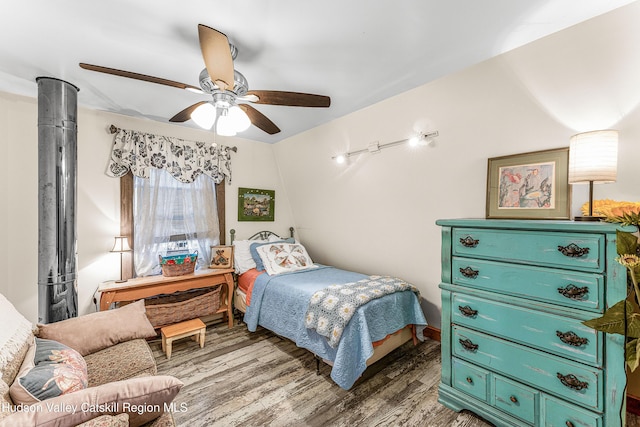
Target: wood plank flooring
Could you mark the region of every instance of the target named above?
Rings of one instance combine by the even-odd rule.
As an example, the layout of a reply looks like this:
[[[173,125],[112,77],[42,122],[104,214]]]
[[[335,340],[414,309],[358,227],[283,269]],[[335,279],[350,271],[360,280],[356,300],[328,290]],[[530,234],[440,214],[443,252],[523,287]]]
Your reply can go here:
[[[429,339],[415,348],[410,342],[370,367],[351,390],[343,390],[330,379],[330,367],[321,363],[321,374],[316,376],[316,363],[312,354],[291,342],[263,329],[251,334],[241,322],[230,330],[223,325],[208,326],[205,347],[201,350],[195,341],[188,339],[174,342],[172,357],[168,361],[162,352],[160,340],[151,343],[160,373],[174,375],[186,384],[175,399],[179,407],[184,402],[186,411],[173,413],[177,426],[401,426],[440,426],[481,427],[491,425],[470,414],[453,412],[437,403],[437,388],[440,377],[440,344]]]
[[[186,384],[175,399],[178,408],[185,408],[173,414],[177,425],[186,427],[217,426],[424,426],[486,427],[492,425],[469,412],[456,413],[437,403],[437,389],[440,378],[440,343],[429,339],[415,347],[409,342],[367,369],[362,378],[349,390],[343,390],[330,379],[330,366],[321,364],[321,374],[316,376],[316,363],[312,354],[291,342],[263,329],[251,334],[242,322],[229,330],[225,324],[208,325],[205,346],[202,350],[194,340],[186,339],[175,342],[171,359],[166,359],[159,339],[150,343],[161,374],[174,375]],[[637,426],[634,421],[628,426]]]

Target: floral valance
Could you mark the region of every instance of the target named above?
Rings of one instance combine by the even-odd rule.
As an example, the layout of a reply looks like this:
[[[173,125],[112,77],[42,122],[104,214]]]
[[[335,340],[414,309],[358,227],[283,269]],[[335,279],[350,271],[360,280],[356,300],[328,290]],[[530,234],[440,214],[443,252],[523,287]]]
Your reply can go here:
[[[148,171],[150,167],[167,170],[175,179],[185,183],[192,182],[200,175],[204,174],[210,177],[217,183],[222,182],[225,177],[231,183],[231,147],[216,144],[192,141],[122,129],[118,129],[115,136],[110,160],[106,174],[113,177],[122,177],[130,170],[136,177],[149,178]]]

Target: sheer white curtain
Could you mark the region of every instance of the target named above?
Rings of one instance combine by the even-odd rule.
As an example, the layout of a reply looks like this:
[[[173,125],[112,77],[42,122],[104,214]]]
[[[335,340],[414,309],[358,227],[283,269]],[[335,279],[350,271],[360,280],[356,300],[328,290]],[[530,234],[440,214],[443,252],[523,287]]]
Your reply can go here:
[[[183,183],[174,178],[164,169],[148,168],[149,178],[134,177],[134,266],[137,277],[161,273],[158,256],[166,254],[167,250],[182,248],[186,245],[189,250],[198,252],[197,268],[205,268],[209,265],[210,255],[210,246],[219,244],[219,227],[217,211],[215,184],[214,180],[204,174],[199,175],[193,182]]]

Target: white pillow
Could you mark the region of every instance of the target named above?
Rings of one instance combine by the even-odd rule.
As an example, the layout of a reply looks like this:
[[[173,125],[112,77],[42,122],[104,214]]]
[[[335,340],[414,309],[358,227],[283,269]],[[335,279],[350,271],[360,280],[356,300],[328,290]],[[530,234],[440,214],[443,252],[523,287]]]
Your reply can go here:
[[[313,268],[316,268],[304,247],[300,244],[282,243],[272,243],[255,248],[264,264],[266,272],[270,275],[275,275],[283,273]]]
[[[234,266],[236,274],[242,274],[247,271],[256,267],[255,261],[253,259],[250,250],[250,245],[253,243],[266,243],[266,240],[238,240],[233,242],[234,248]]]

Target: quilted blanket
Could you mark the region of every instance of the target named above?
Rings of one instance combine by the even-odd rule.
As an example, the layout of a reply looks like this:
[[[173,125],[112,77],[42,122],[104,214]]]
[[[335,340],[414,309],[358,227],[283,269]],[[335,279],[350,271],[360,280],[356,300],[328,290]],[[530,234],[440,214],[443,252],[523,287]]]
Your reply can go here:
[[[427,323],[415,292],[398,292],[375,299],[357,309],[351,320],[346,326],[339,344],[336,348],[329,346],[327,339],[314,330],[305,327],[305,316],[311,296],[316,292],[336,283],[350,283],[365,279],[367,275],[338,269],[333,267],[319,266],[319,268],[291,272],[273,276],[263,273],[256,278],[252,291],[251,304],[247,309],[244,319],[250,332],[261,326],[295,342],[297,346],[309,350],[321,358],[332,363],[331,377],[335,383],[344,389],[350,389],[367,367],[367,361],[374,353],[372,342],[378,341],[410,324],[417,325],[416,332],[418,339],[424,340],[422,332]]]
[[[317,333],[327,338],[330,346],[336,349],[345,328],[358,308],[370,301],[395,292],[400,292],[409,290],[419,294],[417,288],[397,278],[375,275],[355,282],[331,285],[314,293],[311,297],[305,318],[305,327],[315,329]]]

